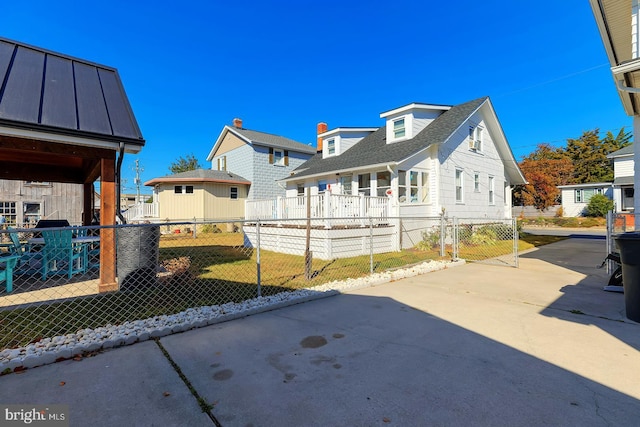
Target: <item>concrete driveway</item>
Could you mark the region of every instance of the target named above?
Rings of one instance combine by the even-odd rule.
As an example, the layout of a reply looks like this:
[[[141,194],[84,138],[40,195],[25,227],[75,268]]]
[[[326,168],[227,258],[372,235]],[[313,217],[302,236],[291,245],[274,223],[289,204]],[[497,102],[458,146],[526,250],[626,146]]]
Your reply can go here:
[[[607,278],[603,270],[595,269],[605,255],[604,240],[570,239],[522,255],[519,268],[471,264],[301,304],[110,351],[79,361],[66,361],[0,377],[0,401],[4,403],[68,403],[71,425],[188,425],[255,426],[479,426],[617,426],[637,425],[640,411],[640,324],[625,319],[623,295],[601,291]],[[210,405],[210,413],[202,413],[198,403]]]

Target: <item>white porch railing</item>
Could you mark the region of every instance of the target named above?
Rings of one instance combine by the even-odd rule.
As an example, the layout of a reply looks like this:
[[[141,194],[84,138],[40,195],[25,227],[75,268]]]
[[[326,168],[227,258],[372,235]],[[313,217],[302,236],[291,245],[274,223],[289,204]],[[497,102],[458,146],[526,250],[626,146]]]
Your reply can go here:
[[[142,220],[146,218],[158,218],[158,204],[154,202],[152,203],[139,203],[128,208],[123,214],[128,223],[130,221]]]
[[[337,224],[361,223],[368,218],[383,219],[390,216],[390,203],[388,197],[373,197],[361,195],[357,196],[347,195],[334,195],[330,193],[325,193],[318,195],[310,196],[310,218],[323,218],[327,228]],[[306,220],[307,216],[307,196],[299,196],[295,197],[280,197],[274,200],[249,200],[245,202],[245,220],[276,220],[280,219],[285,220],[297,219]],[[331,220],[335,218],[340,220]]]

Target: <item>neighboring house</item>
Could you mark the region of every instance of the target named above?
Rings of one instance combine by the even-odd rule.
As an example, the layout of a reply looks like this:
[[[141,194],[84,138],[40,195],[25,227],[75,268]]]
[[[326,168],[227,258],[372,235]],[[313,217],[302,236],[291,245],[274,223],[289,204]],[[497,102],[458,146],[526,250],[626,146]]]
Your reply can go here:
[[[561,191],[562,209],[562,213],[564,217],[573,217],[584,216],[586,212],[585,210],[592,196],[598,194],[602,194],[611,199],[613,199],[614,190],[613,183],[608,182],[602,183],[593,183],[558,186]]]
[[[632,144],[606,156],[613,160],[614,172],[614,179],[613,198],[616,212],[634,212],[634,145]]]
[[[292,175],[281,180],[286,184],[287,197],[295,197],[310,191],[312,196],[326,191],[332,194],[376,196],[388,199],[391,207],[389,214],[393,216],[436,216],[444,212],[448,215],[463,218],[510,218],[512,186],[525,183],[525,179],[517,164],[489,98],[485,97],[454,106],[413,103],[379,114],[386,124],[379,128],[338,128],[327,131],[324,123],[319,125],[318,146],[320,151],[311,159],[294,170]]]
[[[291,174],[291,172],[313,156],[316,152],[316,148],[287,138],[262,132],[242,128],[242,120],[234,119],[233,126],[224,126],[207,158],[211,163],[211,169],[218,171],[230,171],[247,179],[251,184],[247,198],[251,200],[273,198],[285,195],[285,190],[277,181]]]
[[[626,114],[633,117],[634,141],[640,136],[640,32],[638,27],[640,20],[640,2],[636,0],[590,0],[593,12],[611,67],[612,74],[621,102]],[[628,177],[633,176],[634,187],[640,184],[640,162],[633,162],[634,173],[630,175],[623,173],[617,176],[621,178],[626,177],[626,181],[630,181]],[[633,197],[635,215],[640,215],[640,198]],[[633,144],[633,158],[640,156],[640,144]],[[624,184],[619,180],[620,188],[630,188],[628,184]],[[632,190],[627,190],[627,196],[632,194]],[[624,194],[619,201],[624,202]],[[635,221],[636,225],[640,226],[640,221]],[[613,155],[620,154],[621,150]],[[627,207],[626,203],[621,205]],[[622,166],[623,170],[627,166]]]
[[[0,180],[0,213],[8,225],[21,227],[26,226],[34,226],[41,219],[65,219],[72,225],[83,225],[83,208],[84,188],[83,184],[13,180]],[[94,200],[98,202],[97,209],[94,202],[94,209],[99,212],[99,196],[94,193]]]
[[[199,221],[216,219],[220,220],[231,219],[238,219],[244,217],[244,202],[247,198],[250,182],[239,175],[226,171],[217,171],[205,169],[199,169],[152,179],[144,183],[144,185],[153,187],[153,203],[142,203],[152,210],[137,216],[135,220],[163,221],[168,220],[172,221],[189,220],[195,219]]]

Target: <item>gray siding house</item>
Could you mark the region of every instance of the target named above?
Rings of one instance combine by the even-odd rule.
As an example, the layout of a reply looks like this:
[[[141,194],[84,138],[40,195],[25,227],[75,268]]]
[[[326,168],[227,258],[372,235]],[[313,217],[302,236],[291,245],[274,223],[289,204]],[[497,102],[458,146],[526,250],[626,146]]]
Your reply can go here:
[[[243,128],[241,119],[234,119],[233,126],[225,126],[221,132],[207,158],[211,163],[211,169],[221,171],[229,171],[246,178],[251,184],[248,195],[248,200],[271,199],[285,195],[284,185],[276,182],[290,175],[292,171],[300,166],[316,154],[316,148],[284,137]]]

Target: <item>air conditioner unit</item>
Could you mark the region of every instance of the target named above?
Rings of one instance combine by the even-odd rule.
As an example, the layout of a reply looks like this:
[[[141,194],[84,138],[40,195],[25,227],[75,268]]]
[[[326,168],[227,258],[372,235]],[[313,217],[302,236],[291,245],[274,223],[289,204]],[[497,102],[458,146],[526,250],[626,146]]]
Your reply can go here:
[[[479,140],[474,140],[470,139],[469,142],[469,148],[473,150],[477,150],[479,149],[481,145],[481,141]]]

